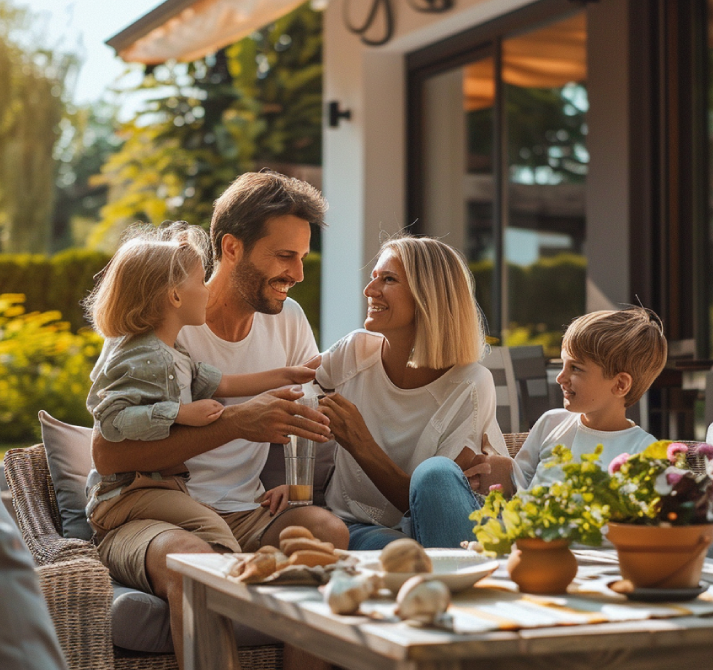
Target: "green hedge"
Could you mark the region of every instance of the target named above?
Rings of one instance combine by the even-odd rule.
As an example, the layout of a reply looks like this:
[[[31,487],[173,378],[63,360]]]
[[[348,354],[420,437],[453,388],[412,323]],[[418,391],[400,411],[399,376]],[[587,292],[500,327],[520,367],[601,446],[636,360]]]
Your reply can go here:
[[[505,343],[511,346],[530,344],[543,344],[551,356],[559,355],[559,342],[564,331],[573,318],[586,312],[586,259],[580,255],[564,253],[551,258],[544,258],[528,266],[509,264],[507,268],[510,301],[509,308],[509,322],[504,334]],[[491,260],[470,264],[476,283],[476,297],[487,318],[492,320],[492,280],[493,264]]]
[[[0,254],[0,293],[25,295],[25,308],[28,312],[58,310],[70,325],[73,332],[86,325],[80,303],[94,287],[93,277],[108,263],[110,256],[104,253],[79,249],[70,249],[51,257],[28,254]],[[320,286],[320,255],[309,253],[304,262],[305,281],[290,290],[290,295],[301,304],[315,332],[319,332]]]
[[[0,254],[0,293],[25,295],[25,309],[29,312],[42,312],[58,310],[74,332],[86,325],[80,302],[94,286],[93,276],[97,273],[108,263],[110,256],[104,253],[80,249],[70,249],[50,257],[30,254]]]

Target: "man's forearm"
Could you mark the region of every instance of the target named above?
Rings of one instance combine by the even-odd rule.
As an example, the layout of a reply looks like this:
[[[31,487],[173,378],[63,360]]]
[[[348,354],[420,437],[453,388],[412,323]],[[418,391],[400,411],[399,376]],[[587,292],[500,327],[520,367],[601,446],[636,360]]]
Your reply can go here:
[[[222,417],[207,426],[197,427],[174,425],[171,429],[170,436],[164,439],[147,441],[127,440],[120,442],[110,442],[104,439],[99,432],[95,430],[92,442],[92,453],[95,466],[101,475],[106,475],[120,472],[137,471],[149,472],[165,470],[179,465],[189,459],[240,437],[239,422],[232,416]]]
[[[269,442],[284,443],[288,441],[288,435],[293,434],[320,442],[327,442],[329,433],[328,420],[322,413],[312,409],[299,407],[292,401],[301,396],[301,392],[286,388],[257,396],[239,405],[228,406],[217,420],[207,426],[195,427],[173,425],[169,438],[153,441],[139,441],[127,440],[117,443],[108,442],[96,432],[93,438],[92,452],[95,465],[101,475],[131,471],[158,471],[172,468],[193,457],[240,438],[255,442]],[[295,416],[298,410],[302,416]]]

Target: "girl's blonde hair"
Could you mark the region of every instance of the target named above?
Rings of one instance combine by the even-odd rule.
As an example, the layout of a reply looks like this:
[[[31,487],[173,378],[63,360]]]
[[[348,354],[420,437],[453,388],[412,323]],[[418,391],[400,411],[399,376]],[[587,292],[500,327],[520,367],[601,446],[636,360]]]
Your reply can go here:
[[[198,264],[204,268],[210,243],[207,234],[202,228],[179,221],[171,223],[167,222],[158,227],[148,224],[138,224],[127,230],[121,246],[99,276],[99,281],[90,295],[83,303],[86,314],[96,331],[106,337],[129,336],[142,334],[159,327],[163,319],[169,291],[181,285]]]
[[[482,322],[474,295],[475,282],[465,260],[460,253],[448,245],[433,238],[402,235],[384,242],[379,255],[390,250],[403,264],[407,282],[415,301],[415,343],[409,366],[438,369],[480,361],[484,354],[485,336]]]

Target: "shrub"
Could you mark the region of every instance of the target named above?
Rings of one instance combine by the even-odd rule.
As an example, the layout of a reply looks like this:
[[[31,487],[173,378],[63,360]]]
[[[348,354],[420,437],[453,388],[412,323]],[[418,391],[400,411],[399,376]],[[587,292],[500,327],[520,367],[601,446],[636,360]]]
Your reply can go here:
[[[92,426],[92,418],[84,405],[90,386],[89,374],[100,351],[103,340],[87,328],[73,335],[68,322],[62,320],[59,311],[35,312],[27,313],[23,305],[25,298],[20,294],[0,294],[0,422],[3,426],[0,441],[17,442],[41,437],[37,414],[40,409],[44,409],[60,420],[79,425]]]
[[[100,252],[78,249],[69,249],[51,257],[31,254],[0,254],[0,294],[24,294],[26,310],[43,312],[59,310],[74,332],[87,325],[84,319],[80,302],[94,286],[93,277],[108,263],[110,256]]]

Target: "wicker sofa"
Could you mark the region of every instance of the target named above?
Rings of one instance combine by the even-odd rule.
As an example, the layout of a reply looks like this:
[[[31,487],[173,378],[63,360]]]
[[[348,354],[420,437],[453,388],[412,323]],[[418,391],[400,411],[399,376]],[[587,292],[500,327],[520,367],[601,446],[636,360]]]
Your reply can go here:
[[[92,543],[81,539],[63,537],[61,518],[44,444],[23,449],[10,450],[5,457],[5,470],[22,534],[38,566],[39,579],[63,649],[71,670],[130,670],[177,668],[174,653],[146,653],[127,650],[113,644],[111,607],[116,595],[115,588]],[[258,646],[239,647],[239,658],[243,670],[278,669],[282,667],[282,645],[263,644]],[[527,433],[505,434],[510,455],[516,454]]]
[[[91,541],[62,537],[60,515],[44,446],[40,445],[8,451],[5,457],[5,470],[18,520],[23,537],[35,560],[41,587],[48,604],[62,648],[71,670],[160,670],[178,668],[174,653],[148,653],[125,650],[113,644],[111,610],[115,595],[115,588]],[[239,646],[239,659],[243,670],[271,670],[282,667],[282,645]]]

